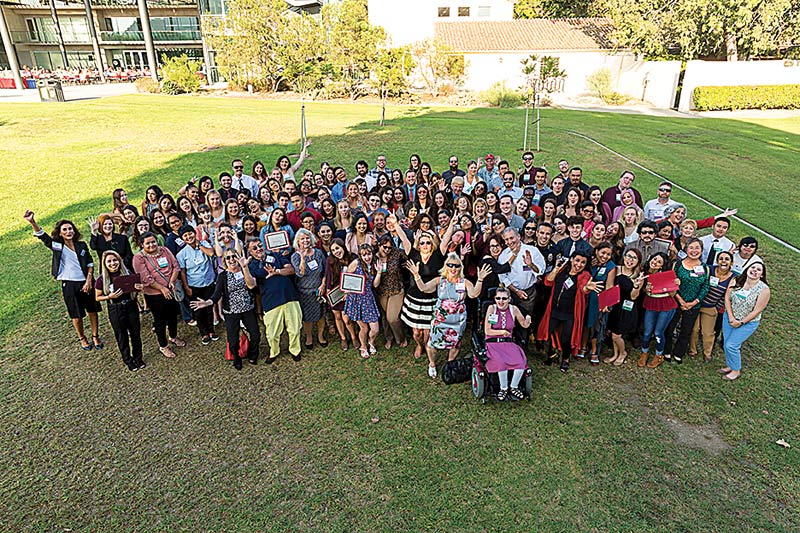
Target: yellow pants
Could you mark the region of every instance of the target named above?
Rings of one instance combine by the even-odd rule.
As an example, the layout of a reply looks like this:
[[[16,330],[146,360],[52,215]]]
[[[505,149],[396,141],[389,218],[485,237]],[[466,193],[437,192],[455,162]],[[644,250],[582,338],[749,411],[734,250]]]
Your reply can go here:
[[[265,325],[266,334],[270,350],[270,357],[277,357],[280,352],[280,338],[284,329],[287,331],[289,339],[289,350],[292,355],[299,355],[301,350],[300,335],[302,328],[302,313],[300,305],[296,300],[277,307],[265,313],[263,318]]]
[[[715,333],[714,329],[719,312],[714,308],[700,308],[698,318],[695,322],[690,338],[689,349],[689,353],[696,353],[696,347],[699,339],[702,338],[702,345],[703,353],[706,358],[711,357],[714,345]]]

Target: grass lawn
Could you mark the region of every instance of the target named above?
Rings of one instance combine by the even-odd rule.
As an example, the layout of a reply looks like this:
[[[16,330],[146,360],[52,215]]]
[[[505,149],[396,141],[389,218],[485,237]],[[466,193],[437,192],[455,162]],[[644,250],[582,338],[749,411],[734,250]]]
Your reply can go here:
[[[716,373],[721,353],[710,366],[695,360],[646,372],[630,362],[622,367],[575,365],[567,376],[532,359],[535,395],[531,403],[480,406],[465,385],[447,387],[426,377],[423,363],[396,349],[362,362],[354,352],[318,348],[297,365],[288,358],[236,372],[221,359],[222,346],[201,347],[196,332],[182,331],[193,343],[169,361],[157,354],[154,336],[144,327],[146,370],[133,375],[123,370],[105,315],[100,317],[107,349],[82,353],[66,317],[57,284],[49,278],[49,255],[20,219],[24,208],[34,209],[43,228],[66,216],[85,228],[84,218],[110,208],[112,190],[121,185],[136,202],[152,182],[174,191],[194,174],[219,174],[235,157],[272,164],[281,153],[297,153],[300,103],[136,95],[60,105],[20,104],[0,108],[0,248],[0,339],[3,343],[0,387],[3,415],[0,427],[0,513],[5,530],[141,531],[146,530],[558,530],[800,530],[799,367],[796,356],[798,256],[760,237],[774,297],[761,328],[746,346],[744,374],[736,383],[723,383]],[[739,206],[741,217],[795,245],[800,245],[800,197],[794,183],[800,143],[800,120],[672,119],[545,109],[542,114],[543,151],[536,159],[552,168],[562,156],[584,168],[585,180],[611,186],[628,163],[569,132],[581,132],[721,206]],[[414,151],[441,171],[452,152],[465,161],[491,151],[518,163],[523,111],[510,110],[389,107],[389,125],[377,129],[380,106],[312,103],[306,106],[314,167],[325,159],[353,169],[355,160],[387,153],[390,166],[404,164]],[[646,199],[654,197],[658,179],[640,170],[635,183]],[[675,191],[696,218],[713,214],[706,206]],[[736,239],[748,233],[737,222],[730,231]],[[793,445],[787,450],[774,443],[781,437]]]

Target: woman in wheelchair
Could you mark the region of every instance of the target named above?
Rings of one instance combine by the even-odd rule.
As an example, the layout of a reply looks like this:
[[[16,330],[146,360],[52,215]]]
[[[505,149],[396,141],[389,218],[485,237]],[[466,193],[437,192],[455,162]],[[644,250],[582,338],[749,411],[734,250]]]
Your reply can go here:
[[[494,298],[495,303],[490,305],[487,310],[484,325],[487,361],[486,370],[491,373],[497,373],[500,384],[500,390],[497,396],[497,400],[504,401],[509,395],[516,400],[524,399],[524,394],[518,386],[527,366],[526,357],[521,347],[513,341],[512,337],[515,321],[519,322],[522,328],[529,328],[532,320],[529,315],[524,317],[518,308],[510,303],[510,291],[501,284],[496,290]],[[509,392],[508,370],[512,370],[511,388]]]

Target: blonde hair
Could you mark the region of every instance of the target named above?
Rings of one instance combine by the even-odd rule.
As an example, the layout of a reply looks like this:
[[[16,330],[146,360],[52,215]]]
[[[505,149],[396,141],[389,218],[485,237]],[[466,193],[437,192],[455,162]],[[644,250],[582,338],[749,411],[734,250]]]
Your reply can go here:
[[[119,253],[112,250],[108,250],[103,253],[101,260],[103,288],[103,295],[109,295],[111,292],[110,288],[112,283],[108,270],[105,266],[105,259],[109,256],[115,256],[119,262],[119,274],[127,276],[129,273]]]
[[[345,230],[349,229],[350,223],[345,224],[343,223],[341,214],[338,208],[340,204],[346,205],[348,210],[348,219],[352,222],[353,215],[352,214],[349,203],[344,199],[340,199],[336,204],[336,214],[334,220],[337,229],[341,229]]]
[[[442,268],[439,273],[440,278],[449,279],[447,274],[449,270],[446,264],[451,261],[457,261],[460,265],[460,267],[457,279],[460,279],[464,277],[463,270],[464,264],[461,258],[454,252],[449,252],[445,258],[444,264]]]
[[[642,222],[643,218],[643,211],[634,204],[629,206],[625,207],[620,218],[622,222],[623,227],[632,227],[626,225],[624,218],[626,212],[633,209],[636,214],[636,220],[632,226],[638,226],[638,224]]]

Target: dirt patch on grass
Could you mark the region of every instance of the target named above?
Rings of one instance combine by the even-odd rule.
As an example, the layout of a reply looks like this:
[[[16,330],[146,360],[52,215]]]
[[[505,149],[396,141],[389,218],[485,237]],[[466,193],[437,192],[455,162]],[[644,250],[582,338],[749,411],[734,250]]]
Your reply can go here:
[[[733,448],[720,436],[718,428],[714,425],[700,426],[689,424],[678,419],[668,417],[661,415],[655,415],[674,436],[678,444],[692,448],[701,450],[711,455],[719,455]]]

